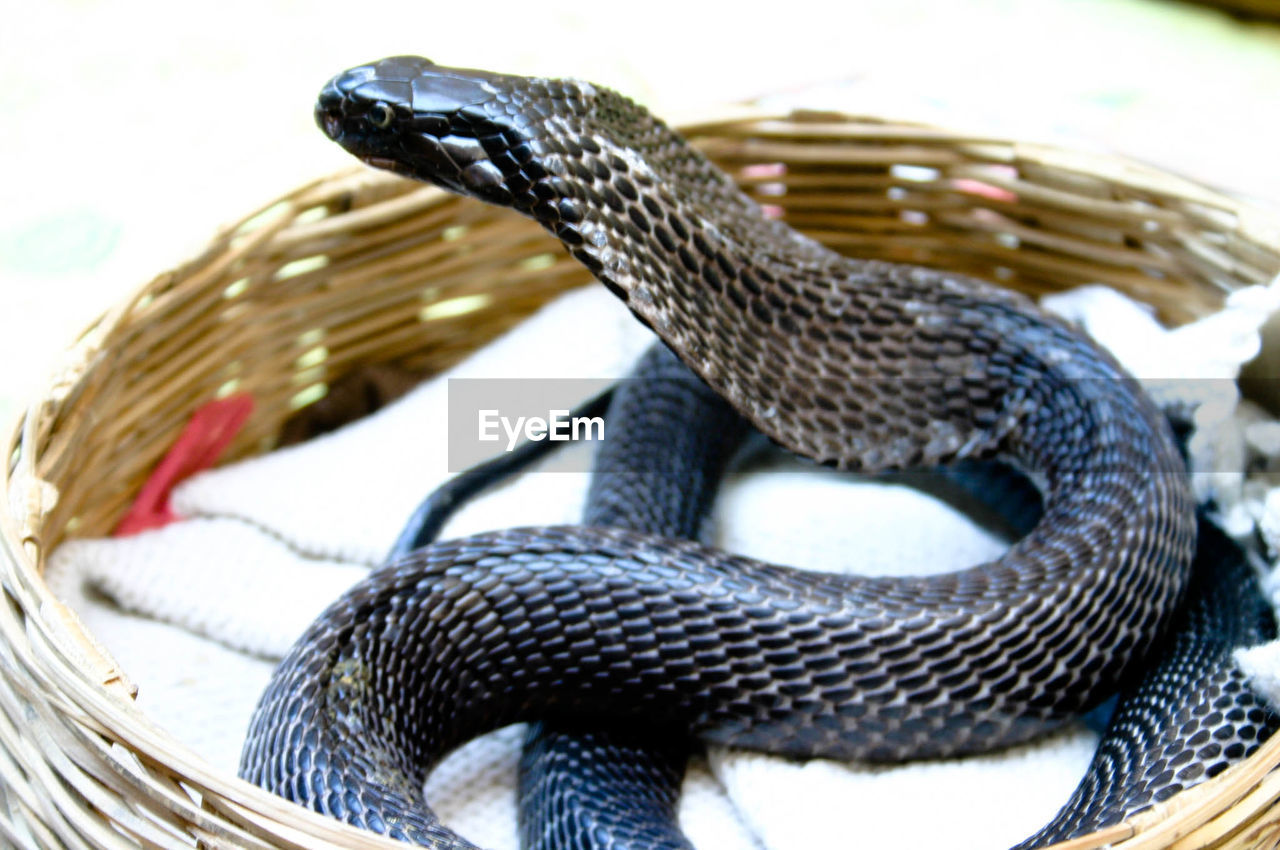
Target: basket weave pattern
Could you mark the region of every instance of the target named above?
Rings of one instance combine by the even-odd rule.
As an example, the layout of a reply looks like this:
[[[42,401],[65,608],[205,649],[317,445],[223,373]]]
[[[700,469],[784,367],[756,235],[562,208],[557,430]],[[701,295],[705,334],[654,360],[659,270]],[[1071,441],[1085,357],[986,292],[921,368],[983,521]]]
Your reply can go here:
[[[174,846],[403,847],[312,814],[213,769],[155,725],[133,704],[130,680],[40,580],[44,559],[63,538],[108,534],[193,411],[208,400],[240,391],[253,394],[256,411],[230,450],[231,459],[270,450],[287,418],[360,365],[389,364],[424,372],[439,371],[515,323],[560,291],[588,282],[589,276],[532,222],[393,177],[360,168],[305,185],[217,235],[202,255],[150,282],[88,329],[71,350],[67,366],[17,424],[8,444],[0,567],[5,593],[0,620],[0,844],[77,848]],[[723,119],[685,128],[687,135],[780,216],[835,248],[854,255],[945,267],[1036,294],[1086,283],[1105,283],[1154,306],[1163,320],[1173,325],[1215,312],[1233,290],[1270,281],[1280,272],[1280,228],[1274,220],[1195,184],[1131,162],[933,128],[825,113]],[[1280,735],[1244,764],[1125,823],[1061,847],[1280,847],[1280,781]]]

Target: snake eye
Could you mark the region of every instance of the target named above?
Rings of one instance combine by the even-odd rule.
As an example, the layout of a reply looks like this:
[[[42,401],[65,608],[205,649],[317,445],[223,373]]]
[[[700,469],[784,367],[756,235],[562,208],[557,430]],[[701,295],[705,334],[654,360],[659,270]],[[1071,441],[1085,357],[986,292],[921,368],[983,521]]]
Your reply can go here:
[[[373,104],[369,109],[367,113],[367,118],[372,125],[380,129],[385,129],[390,126],[395,116],[393,108],[388,104],[379,100]]]

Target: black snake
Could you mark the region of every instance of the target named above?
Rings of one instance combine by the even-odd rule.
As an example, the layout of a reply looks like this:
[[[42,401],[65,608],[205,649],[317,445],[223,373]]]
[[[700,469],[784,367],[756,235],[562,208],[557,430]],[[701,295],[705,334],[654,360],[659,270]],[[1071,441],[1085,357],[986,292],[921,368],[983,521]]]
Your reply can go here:
[[[806,574],[645,531],[590,526],[517,529],[433,544],[373,574],[327,611],[283,661],[254,716],[242,763],[243,775],[271,790],[367,828],[441,847],[469,846],[420,805],[422,777],[445,752],[478,733],[519,720],[634,725],[787,754],[884,760],[964,754],[1022,741],[1060,724],[1115,689],[1131,659],[1144,655],[1170,620],[1188,579],[1197,526],[1182,463],[1167,423],[1128,375],[1095,345],[1016,295],[946,272],[842,258],[764,216],[729,180],[664,125],[624,97],[589,84],[445,69],[418,58],[398,57],[345,72],[322,91],[316,117],[326,132],[363,160],[529,214],[549,229],[731,406],[780,445],[822,463],[868,471],[999,457],[1029,472],[1045,497],[1042,520],[995,562],[947,575],[892,580]]]
[[[1096,753],[1079,787],[1054,818],[1014,850],[1030,850],[1107,827],[1217,773],[1254,752],[1280,725],[1280,718],[1252,692],[1233,656],[1236,649],[1276,638],[1275,621],[1242,548],[1202,516],[1186,603],[1146,662],[1121,688]],[[742,422],[668,353],[658,349],[641,360],[627,382],[575,410],[575,415],[609,414],[609,435],[598,451],[584,522],[693,538],[703,536],[717,481],[737,440],[745,437]],[[550,723],[532,727],[520,766],[520,845],[528,850],[690,850],[675,817],[685,763],[696,744],[675,729],[622,730]],[[992,529],[1012,540],[1028,532],[1041,517],[1042,502],[1030,481],[1001,465],[963,463],[901,478],[977,514]],[[392,550],[392,560],[430,543],[461,503],[541,459],[554,444],[530,442],[449,480],[424,500]]]

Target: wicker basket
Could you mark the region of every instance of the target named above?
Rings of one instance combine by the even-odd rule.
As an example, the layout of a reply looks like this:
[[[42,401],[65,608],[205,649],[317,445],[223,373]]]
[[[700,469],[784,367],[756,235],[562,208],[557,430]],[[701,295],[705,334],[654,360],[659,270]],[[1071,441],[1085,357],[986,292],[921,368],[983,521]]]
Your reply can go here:
[[[522,318],[559,291],[588,282],[588,276],[531,221],[361,168],[306,185],[221,233],[200,257],[155,279],[88,329],[74,346],[69,366],[20,420],[9,442],[3,534],[0,665],[0,845],[81,847],[184,846],[401,847],[286,803],[209,766],[136,709],[130,680],[41,581],[47,552],[67,537],[108,534],[194,409],[214,397],[246,391],[256,399],[255,413],[229,452],[231,459],[270,450],[285,420],[359,365],[383,363],[427,371],[440,370]],[[734,118],[685,128],[693,140],[788,220],[843,252],[961,270],[1036,294],[1091,281],[1109,284],[1155,306],[1164,321],[1177,324],[1213,312],[1234,289],[1271,281],[1280,270],[1280,226],[1196,184],[1130,162],[926,127],[824,113],[785,116]],[[1280,847],[1280,811],[1270,810],[1280,792],[1279,735],[1246,763],[1121,825],[1070,843],[1071,847]]]

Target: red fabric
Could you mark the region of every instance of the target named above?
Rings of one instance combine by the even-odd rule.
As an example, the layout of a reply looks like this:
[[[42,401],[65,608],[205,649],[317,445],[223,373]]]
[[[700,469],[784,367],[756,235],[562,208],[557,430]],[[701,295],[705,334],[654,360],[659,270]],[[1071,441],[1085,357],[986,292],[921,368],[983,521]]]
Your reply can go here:
[[[253,409],[253,400],[248,394],[238,394],[207,403],[195,411],[183,431],[145,483],[130,509],[114,530],[114,536],[125,536],[161,527],[179,518],[170,507],[170,495],[177,484],[197,473],[213,466],[247,420]]]

